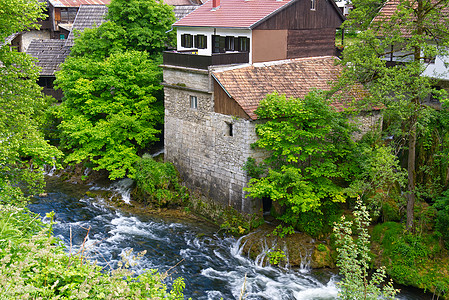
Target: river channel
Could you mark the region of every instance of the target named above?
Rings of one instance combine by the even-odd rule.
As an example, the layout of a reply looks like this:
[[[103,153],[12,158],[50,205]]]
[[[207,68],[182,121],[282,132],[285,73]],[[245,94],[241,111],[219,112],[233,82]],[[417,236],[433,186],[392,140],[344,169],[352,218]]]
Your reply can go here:
[[[29,207],[33,211],[44,216],[47,212],[55,211],[54,233],[67,245],[67,249],[75,252],[84,244],[90,257],[106,267],[115,267],[127,250],[132,249],[136,252],[147,250],[135,269],[138,273],[146,269],[157,269],[161,272],[169,272],[171,279],[182,276],[187,284],[183,294],[194,299],[239,299],[242,288],[245,284],[245,299],[336,299],[338,292],[336,285],[339,277],[330,270],[286,269],[260,266],[240,254],[241,246],[239,239],[216,232],[216,228],[207,223],[185,219],[164,218],[152,215],[133,213],[109,206],[107,202],[98,197],[94,198],[86,196],[86,189],[110,188],[94,186],[86,187],[62,182],[53,176],[47,182],[47,196],[35,197]],[[431,299],[415,291],[403,290],[398,299],[420,300]]]

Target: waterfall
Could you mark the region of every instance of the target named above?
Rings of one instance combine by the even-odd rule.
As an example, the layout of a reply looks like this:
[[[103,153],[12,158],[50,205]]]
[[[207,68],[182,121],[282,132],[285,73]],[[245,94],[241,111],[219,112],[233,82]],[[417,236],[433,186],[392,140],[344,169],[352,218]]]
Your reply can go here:
[[[111,198],[117,195],[117,193],[126,204],[130,204],[131,196],[130,198],[131,188],[134,183],[133,179],[128,178],[124,178],[117,181],[112,184],[108,190],[114,192],[114,194]]]

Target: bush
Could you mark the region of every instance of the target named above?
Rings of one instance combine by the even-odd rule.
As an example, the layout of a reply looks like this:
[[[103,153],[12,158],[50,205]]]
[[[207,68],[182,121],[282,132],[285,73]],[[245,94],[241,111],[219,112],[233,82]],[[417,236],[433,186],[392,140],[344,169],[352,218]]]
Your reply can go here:
[[[435,228],[443,240],[447,249],[449,249],[449,189],[448,191],[443,192],[441,197],[437,198],[435,202],[434,206],[437,210],[437,214],[436,219]]]
[[[187,188],[181,185],[177,171],[172,163],[164,163],[155,161],[150,155],[144,155],[136,164],[136,171],[134,178],[137,184],[138,193],[145,204],[150,204],[156,207],[171,207],[181,205],[187,201],[189,197]]]

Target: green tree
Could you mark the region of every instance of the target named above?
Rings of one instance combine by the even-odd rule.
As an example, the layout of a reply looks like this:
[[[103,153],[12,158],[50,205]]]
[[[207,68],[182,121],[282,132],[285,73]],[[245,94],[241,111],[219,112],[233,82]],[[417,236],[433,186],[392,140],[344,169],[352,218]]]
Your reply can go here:
[[[104,169],[109,171],[109,179],[115,179],[134,174],[134,163],[139,160],[139,155],[152,143],[158,140],[158,135],[161,131],[163,119],[163,102],[161,81],[163,72],[157,67],[161,62],[161,52],[173,33],[169,31],[174,19],[172,7],[160,2],[152,1],[129,1],[113,0],[109,6],[108,21],[93,29],[86,29],[76,40],[70,56],[62,66],[55,83],[65,92],[63,102],[56,110],[56,116],[62,121],[58,127],[61,131],[62,144],[69,152],[65,161],[78,163],[88,161],[94,164],[96,170]]]
[[[15,186],[20,183],[28,184],[32,192],[38,191],[43,185],[43,165],[53,163],[53,159],[60,155],[59,151],[48,144],[40,130],[42,126],[43,114],[46,108],[51,102],[50,98],[44,97],[41,92],[41,88],[36,83],[39,72],[34,60],[28,55],[11,50],[8,44],[1,44],[0,49],[0,178],[0,198],[4,201],[18,199],[21,194]],[[5,1],[0,8],[0,17],[2,21],[0,27],[0,36],[2,40],[15,32],[35,26],[34,22],[42,16],[42,6],[36,1]]]
[[[258,198],[269,197],[287,210],[279,218],[288,224],[298,227],[302,216],[306,213],[311,213],[311,220],[302,220],[306,223],[329,216],[323,216],[323,208],[328,204],[334,202],[344,202],[347,196],[344,186],[352,177],[358,167],[351,158],[354,152],[355,144],[351,138],[351,133],[354,129],[348,122],[344,114],[336,112],[325,98],[323,92],[315,91],[310,93],[303,99],[287,99],[285,95],[271,94],[261,101],[256,113],[263,123],[256,125],[256,132],[259,139],[253,146],[267,151],[268,156],[264,161],[262,166],[265,173],[260,177],[251,178],[247,189],[249,196]]]
[[[128,42],[128,46],[134,49],[142,51],[146,51],[151,54],[156,54],[160,53],[174,40],[175,34],[171,27],[175,20],[172,6],[165,4],[161,1],[149,0],[113,0],[108,8],[108,19],[120,26],[126,31],[124,37]]]
[[[76,57],[67,59],[57,77],[57,84],[64,92],[65,96],[64,100],[57,110],[57,115],[62,121],[58,127],[63,133],[62,145],[71,151],[65,161],[79,163],[87,160],[95,164],[95,170],[104,169],[109,171],[111,179],[122,178],[128,173],[134,174],[134,163],[139,160],[138,152],[157,140],[163,118],[163,108],[161,100],[161,75],[156,63],[149,58],[147,52],[131,51],[113,53],[104,60],[94,61],[88,58]]]
[[[370,223],[369,213],[359,197],[354,212],[353,210],[354,221],[346,221],[344,215],[341,219],[341,222],[335,223],[334,228],[338,255],[337,264],[339,271],[343,278],[338,284],[341,289],[339,295],[339,299],[351,300],[364,299],[362,300],[370,299],[375,300],[380,298],[385,299],[396,299],[395,296],[398,291],[394,289],[391,281],[383,286],[386,275],[384,266],[378,270],[369,276],[370,249],[370,237],[367,229]],[[356,229],[353,233],[354,224]]]
[[[362,82],[371,95],[368,99],[372,105],[382,105],[385,109],[385,118],[389,125],[387,134],[394,137],[394,145],[398,153],[406,150],[408,159],[407,168],[408,172],[407,197],[407,229],[412,230],[414,223],[414,210],[416,194],[416,146],[417,140],[423,131],[426,117],[432,109],[425,104],[425,100],[431,95],[442,100],[445,92],[436,87],[436,74],[431,76],[423,76],[429,61],[437,55],[446,55],[449,44],[449,18],[446,12],[449,4],[447,0],[436,1],[428,0],[402,0],[387,2],[393,12],[391,16],[380,15],[376,17],[367,29],[363,25],[369,17],[368,11],[372,4],[372,0],[354,0],[355,9],[344,27],[362,30],[358,36],[358,41],[346,47],[344,51],[344,58],[342,62],[345,67],[344,75],[341,82],[344,86],[353,81]],[[387,59],[402,62],[391,67],[387,65]]]

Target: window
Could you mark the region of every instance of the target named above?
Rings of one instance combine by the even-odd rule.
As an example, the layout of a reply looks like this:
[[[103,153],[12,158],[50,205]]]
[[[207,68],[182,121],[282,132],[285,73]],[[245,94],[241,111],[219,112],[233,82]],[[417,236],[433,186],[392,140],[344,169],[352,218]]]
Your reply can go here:
[[[239,43],[238,51],[243,52],[248,52],[249,50],[249,39],[245,37],[238,37],[238,45]]]
[[[190,99],[190,108],[195,109],[199,108],[198,107],[198,100],[197,96],[192,96],[191,94]]]
[[[213,38],[212,43],[213,41],[213,53],[225,53],[226,38],[223,36],[215,35],[211,38]]]
[[[203,49],[207,48],[207,36],[203,35],[196,35],[195,38],[195,47],[199,49]]]
[[[235,50],[234,39],[236,39],[232,36],[226,36],[225,41],[225,50],[228,51],[233,51]]]
[[[185,48],[193,48],[193,36],[190,34],[182,34],[181,37],[181,46]]]
[[[227,125],[227,135],[232,137],[234,132],[233,131],[233,124],[231,123],[226,123]]]
[[[311,10],[316,10],[316,0],[311,0]]]
[[[60,40],[64,40],[65,39],[65,35],[64,34],[60,34]]]

